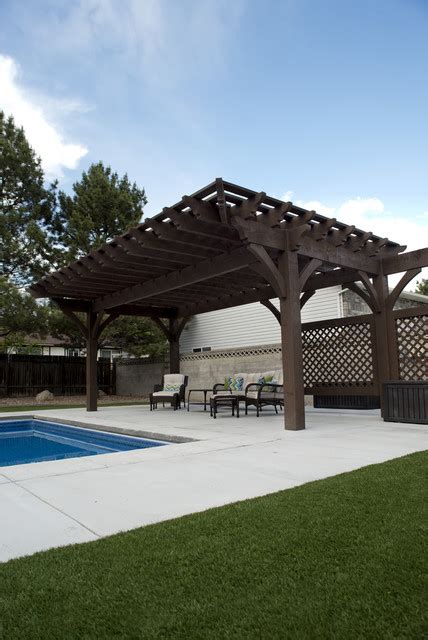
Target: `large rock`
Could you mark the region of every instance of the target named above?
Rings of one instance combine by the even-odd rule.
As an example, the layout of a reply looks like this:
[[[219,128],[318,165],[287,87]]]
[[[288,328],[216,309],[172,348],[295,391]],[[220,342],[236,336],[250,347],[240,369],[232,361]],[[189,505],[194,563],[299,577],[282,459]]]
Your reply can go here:
[[[101,398],[106,396],[107,395],[103,390],[99,389],[98,392],[98,398]]]
[[[39,402],[43,402],[50,401],[54,399],[54,397],[53,393],[48,390],[43,390],[43,391],[37,394],[36,397],[36,401]]]

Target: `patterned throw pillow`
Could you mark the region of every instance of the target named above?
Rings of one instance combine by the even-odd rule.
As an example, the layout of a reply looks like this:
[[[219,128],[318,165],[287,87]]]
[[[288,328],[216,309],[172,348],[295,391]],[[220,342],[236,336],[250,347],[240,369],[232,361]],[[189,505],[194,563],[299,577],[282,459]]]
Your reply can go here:
[[[268,384],[277,385],[278,381],[271,375],[267,375],[269,376],[262,377],[259,381],[260,384]],[[275,390],[271,388],[273,387],[266,386],[265,391],[273,391]]]
[[[229,389],[233,391],[242,391],[243,389],[244,378],[239,376],[237,377],[230,378],[230,384]]]
[[[166,383],[163,390],[167,392],[179,392],[180,390],[180,385],[174,384],[170,384]]]
[[[224,380],[224,389],[225,391],[229,391],[230,389],[230,385],[232,378],[228,377],[225,377]]]

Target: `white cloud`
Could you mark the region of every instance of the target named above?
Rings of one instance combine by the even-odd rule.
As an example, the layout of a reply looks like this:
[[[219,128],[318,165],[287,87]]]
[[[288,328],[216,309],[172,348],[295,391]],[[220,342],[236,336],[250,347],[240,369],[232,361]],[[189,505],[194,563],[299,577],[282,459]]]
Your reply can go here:
[[[318,201],[295,200],[295,204],[310,210],[314,210],[323,215],[327,215],[347,224],[351,224],[365,231],[372,231],[376,236],[387,237],[391,240],[407,246],[407,252],[427,246],[428,230],[428,212],[420,213],[408,218],[401,215],[394,214],[388,210],[382,200],[377,197],[356,197],[345,200],[336,207],[330,207]],[[428,278],[428,269],[423,269],[422,273],[405,288],[413,290],[417,279]],[[400,276],[390,276],[390,282],[392,286],[397,282]],[[286,194],[291,196],[294,192],[290,191]],[[283,198],[285,201],[291,198]]]
[[[307,209],[311,211],[314,210],[318,213],[322,215],[328,216],[332,216],[335,211],[334,207],[329,207],[325,205],[319,201],[314,200],[310,201],[303,202],[305,201],[297,200],[296,205]]]
[[[75,169],[81,158],[87,154],[88,150],[82,144],[66,142],[63,135],[54,121],[54,114],[58,115],[71,112],[80,111],[85,108],[80,102],[71,100],[63,101],[57,101],[51,98],[46,98],[45,106],[41,107],[41,97],[37,98],[22,87],[19,81],[19,67],[12,57],[0,55],[0,107],[7,116],[13,115],[16,124],[23,127],[29,142],[41,159],[46,176],[50,179],[63,176],[63,169]]]
[[[288,190],[282,195],[280,199],[286,202],[292,201],[293,196],[294,192],[292,190]]]

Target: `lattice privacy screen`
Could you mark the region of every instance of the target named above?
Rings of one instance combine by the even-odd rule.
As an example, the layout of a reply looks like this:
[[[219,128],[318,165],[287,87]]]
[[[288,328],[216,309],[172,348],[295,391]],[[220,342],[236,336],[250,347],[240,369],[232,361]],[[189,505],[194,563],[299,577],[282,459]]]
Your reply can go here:
[[[354,387],[368,387],[374,385],[374,370],[372,352],[372,327],[370,322],[361,322],[349,324],[344,324],[339,321],[330,321],[328,326],[324,323],[320,326],[313,325],[309,328],[303,330],[303,347],[304,383],[306,388],[321,387],[325,386]]]
[[[428,380],[428,315],[419,315],[416,316],[397,318],[396,323],[398,354],[400,380]]]
[[[281,346],[277,344],[265,345],[261,346],[237,348],[228,350],[224,350],[190,353],[182,353],[180,357],[181,361],[188,361],[205,360],[231,358],[253,356],[260,356],[281,353]]]

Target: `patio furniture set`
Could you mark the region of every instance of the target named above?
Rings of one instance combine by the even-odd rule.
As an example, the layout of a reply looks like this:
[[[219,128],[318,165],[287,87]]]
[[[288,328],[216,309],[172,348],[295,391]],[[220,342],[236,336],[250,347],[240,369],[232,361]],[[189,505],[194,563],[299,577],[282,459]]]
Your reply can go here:
[[[257,418],[265,406],[272,406],[278,414],[278,407],[283,410],[284,404],[283,374],[281,369],[260,373],[240,373],[225,377],[224,382],[214,384],[212,388],[201,388],[189,389],[187,397],[187,410],[190,411],[190,405],[203,405],[205,412],[209,403],[211,417],[216,418],[219,408],[224,407],[230,409],[232,414],[239,418],[240,414],[240,402],[244,403],[245,409],[245,415],[248,415],[248,406],[255,406]],[[166,374],[161,385],[155,385],[154,390],[150,395],[150,411],[156,409],[159,402],[169,403],[174,410],[180,409],[182,405],[186,405],[185,396],[188,381],[188,377],[182,374]],[[196,401],[191,402],[191,394],[203,392],[204,402]]]

